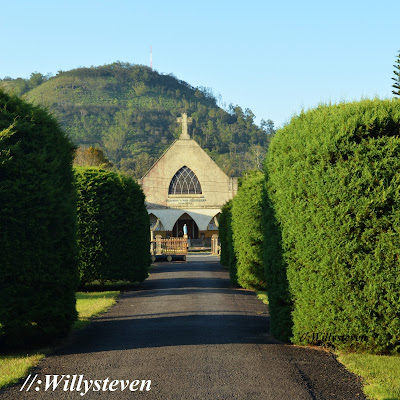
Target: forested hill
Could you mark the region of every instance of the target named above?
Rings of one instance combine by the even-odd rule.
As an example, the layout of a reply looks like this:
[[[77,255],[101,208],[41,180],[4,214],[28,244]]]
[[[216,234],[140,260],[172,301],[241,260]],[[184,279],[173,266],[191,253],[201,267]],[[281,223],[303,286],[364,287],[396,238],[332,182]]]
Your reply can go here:
[[[142,176],[153,163],[179,135],[181,129],[175,119],[184,111],[194,119],[190,129],[191,135],[211,156],[229,176],[240,176],[243,170],[261,167],[267,146],[274,129],[272,120],[262,121],[260,128],[254,122],[254,115],[251,110],[231,105],[225,110],[217,105],[217,100],[210,89],[200,87],[196,88],[172,75],[163,75],[144,66],[118,62],[110,65],[61,71],[55,76],[51,77],[32,72],[30,79],[13,79],[7,77],[0,81],[0,87],[22,96],[32,102],[46,106],[56,115],[64,129],[78,146],[95,146],[101,148],[116,168],[138,178]]]

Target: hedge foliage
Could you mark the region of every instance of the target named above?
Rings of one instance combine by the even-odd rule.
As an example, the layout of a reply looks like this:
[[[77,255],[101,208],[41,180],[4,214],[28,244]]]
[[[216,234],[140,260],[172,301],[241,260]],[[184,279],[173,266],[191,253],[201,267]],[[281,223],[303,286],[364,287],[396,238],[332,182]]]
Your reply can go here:
[[[75,292],[78,282],[76,255],[76,242],[75,193],[73,182],[72,164],[74,149],[73,145],[60,128],[54,118],[41,108],[29,104],[16,97],[11,97],[0,91],[0,255],[0,339],[4,344],[20,344],[39,339],[46,340],[66,333],[76,318],[75,303]]]
[[[232,223],[233,246],[237,261],[236,265],[237,271],[237,282],[243,288],[259,290],[265,288],[265,283],[263,259],[262,203],[262,197],[264,182],[264,175],[258,171],[251,171],[243,179],[237,194],[233,200],[232,205]]]
[[[266,163],[268,193],[282,238],[283,264],[279,260],[274,267],[267,267],[267,280],[278,278],[270,273],[275,270],[279,271],[281,293],[275,293],[275,298],[289,299],[293,302],[293,341],[297,343],[316,343],[327,342],[339,347],[362,349],[377,352],[396,352],[400,347],[400,177],[400,101],[365,100],[360,102],[319,107],[293,118],[290,124],[280,130],[272,141]],[[284,292],[286,288],[285,278],[288,282],[288,292]],[[271,262],[267,251],[266,263]],[[266,237],[270,233],[266,227]]]
[[[149,237],[149,220],[144,201],[144,195],[139,185],[132,179],[113,172],[95,168],[88,168],[76,167],[75,171],[78,196],[77,212],[78,220],[78,254],[80,278],[82,284],[96,280],[104,281],[109,280],[116,280],[143,281],[148,275],[148,268],[150,264]]]
[[[282,246],[282,238],[279,224],[275,216],[275,212],[266,187],[264,186],[262,203],[263,215],[263,254],[266,284],[266,288],[268,296],[270,320],[270,331],[275,337],[288,342],[291,338],[292,334],[292,318],[291,314],[293,306],[288,286],[287,271],[287,266],[284,257]]]
[[[233,284],[237,285],[237,276],[236,257],[234,251],[233,245],[232,218],[232,208],[233,200],[229,200],[222,208],[219,220],[219,229],[221,249],[220,262],[224,265],[229,267],[230,280]]]

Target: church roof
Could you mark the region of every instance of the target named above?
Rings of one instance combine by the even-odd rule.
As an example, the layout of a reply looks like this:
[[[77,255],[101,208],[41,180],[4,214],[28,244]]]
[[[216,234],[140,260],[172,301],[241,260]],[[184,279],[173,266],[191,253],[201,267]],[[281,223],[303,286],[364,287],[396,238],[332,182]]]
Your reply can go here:
[[[174,225],[179,218],[184,214],[188,214],[196,223],[200,231],[201,230],[207,230],[208,225],[217,214],[221,211],[220,208],[208,208],[206,209],[153,209],[149,210],[149,213],[153,214],[160,220],[166,231],[170,231],[173,229]]]
[[[227,176],[211,158],[201,147],[195,140],[191,138],[188,132],[188,124],[192,123],[192,118],[188,117],[186,113],[183,113],[182,116],[177,118],[177,122],[182,123],[182,132],[178,140],[175,140],[164,152],[161,156],[152,166],[146,173],[142,178],[142,181],[149,173],[166,155],[176,144],[178,142],[183,141],[185,144],[198,147],[199,157],[205,157],[214,164],[216,168],[217,168],[226,176]],[[184,157],[184,154],[181,155]]]
[[[180,138],[174,141],[170,146],[145,174],[140,182],[145,193],[148,210],[161,209],[177,210],[177,215],[183,209],[218,209],[235,195],[237,190],[237,178],[231,178],[226,175],[196,141],[190,138],[187,132],[187,124],[192,120],[184,114],[178,120],[183,126]],[[210,218],[207,213],[208,223]]]

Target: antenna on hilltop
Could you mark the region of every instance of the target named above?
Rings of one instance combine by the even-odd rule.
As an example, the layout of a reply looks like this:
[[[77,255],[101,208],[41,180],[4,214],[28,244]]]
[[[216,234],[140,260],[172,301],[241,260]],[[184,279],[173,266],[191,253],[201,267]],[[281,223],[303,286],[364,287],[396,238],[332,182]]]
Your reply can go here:
[[[153,70],[152,59],[152,46],[150,46],[150,69]]]

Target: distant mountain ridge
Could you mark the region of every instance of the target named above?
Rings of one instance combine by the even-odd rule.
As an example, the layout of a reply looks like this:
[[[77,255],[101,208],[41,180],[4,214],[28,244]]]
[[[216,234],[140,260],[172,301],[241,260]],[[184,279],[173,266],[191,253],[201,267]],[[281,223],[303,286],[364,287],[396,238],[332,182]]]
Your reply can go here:
[[[238,106],[230,105],[227,111],[217,105],[217,99],[209,88],[195,87],[170,75],[163,75],[145,66],[118,62],[112,64],[87,68],[79,68],[69,71],[61,71],[54,77],[44,76],[39,73],[32,73],[30,79],[12,79],[7,77],[0,81],[0,88],[22,96],[33,103],[43,105],[55,114],[63,128],[78,146],[95,146],[101,148],[116,168],[137,178],[141,177],[154,162],[180,133],[176,118],[185,112],[192,117],[191,135],[211,156],[229,176],[240,175],[245,169],[260,168],[270,137],[274,132],[273,121],[262,121],[260,128],[254,122],[255,115],[248,108],[244,111]]]

